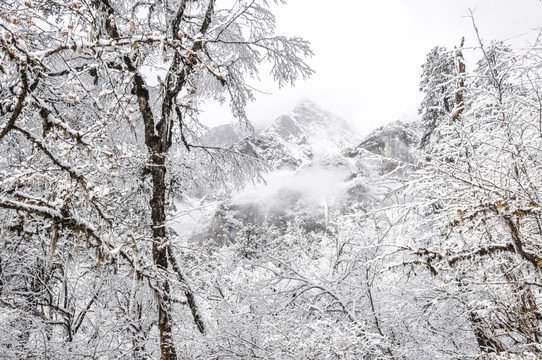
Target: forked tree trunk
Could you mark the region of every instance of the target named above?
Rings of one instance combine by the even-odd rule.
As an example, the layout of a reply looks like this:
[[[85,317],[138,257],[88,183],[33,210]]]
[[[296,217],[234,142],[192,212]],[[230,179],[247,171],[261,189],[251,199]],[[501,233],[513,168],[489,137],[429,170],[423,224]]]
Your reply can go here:
[[[169,148],[168,139],[160,136],[155,127],[154,116],[150,104],[150,96],[142,76],[134,64],[131,57],[125,56],[123,60],[128,69],[134,76],[134,85],[133,92],[136,96],[142,118],[144,123],[145,143],[150,153],[149,169],[152,176],[153,192],[150,202],[153,233],[153,242],[152,251],[154,264],[160,271],[168,268],[166,241],[167,239],[165,225],[166,213],[165,154]],[[172,329],[170,311],[170,287],[167,279],[159,283],[158,306],[158,324],[160,336],[161,360],[176,360],[177,356],[172,338]],[[120,35],[114,21],[115,11],[109,0],[95,0],[98,8],[105,12],[105,27],[108,35],[114,39],[119,39]]]

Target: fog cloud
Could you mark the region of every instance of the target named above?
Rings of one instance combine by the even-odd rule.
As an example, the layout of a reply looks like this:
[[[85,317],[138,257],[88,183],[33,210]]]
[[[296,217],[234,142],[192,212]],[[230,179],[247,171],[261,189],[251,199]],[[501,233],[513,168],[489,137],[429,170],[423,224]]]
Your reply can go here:
[[[310,167],[302,168],[294,172],[284,170],[280,170],[269,174],[266,179],[267,184],[259,183],[233,195],[232,203],[240,205],[250,203],[267,207],[272,205],[280,192],[285,190],[298,193],[304,198],[313,201],[324,201],[331,204],[345,189],[344,179],[348,172],[335,169],[326,168],[319,166],[312,166]]]

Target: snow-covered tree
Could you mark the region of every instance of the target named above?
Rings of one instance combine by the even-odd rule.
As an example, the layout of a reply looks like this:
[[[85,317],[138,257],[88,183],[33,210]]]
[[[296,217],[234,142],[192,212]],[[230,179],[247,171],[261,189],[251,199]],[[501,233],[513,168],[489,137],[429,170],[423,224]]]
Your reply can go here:
[[[431,143],[439,141],[440,135],[438,132],[439,126],[444,120],[449,122],[457,120],[464,108],[463,100],[465,64],[462,49],[464,42],[463,38],[460,47],[453,52],[444,47],[434,47],[427,55],[426,63],[422,67],[422,72],[420,84],[420,91],[424,94],[424,98],[421,103],[418,111],[421,116],[421,124],[424,132],[420,142],[420,147],[427,150],[431,148]]]
[[[271,63],[271,75],[281,87],[313,73],[302,58],[312,54],[305,40],[275,35],[275,20],[267,1],[229,2],[180,0],[154,2],[94,0],[89,1],[1,0],[0,5],[0,152],[0,217],[2,224],[0,235],[0,299],[2,328],[12,334],[13,342],[0,343],[0,351],[19,357],[33,347],[38,354],[56,350],[51,356],[145,357],[177,358],[183,341],[178,335],[182,331],[208,332],[201,309],[180,261],[175,235],[168,226],[174,196],[227,183],[240,183],[259,174],[260,164],[234,151],[199,146],[198,136],[203,128],[197,117],[206,101],[228,102],[235,117],[249,127],[244,108],[254,97],[249,81],[257,76],[260,63]],[[176,318],[172,308],[186,303],[192,317],[191,326],[183,315]],[[16,322],[17,317],[25,320],[29,325]]]
[[[541,232],[539,204],[541,135],[540,118],[542,113],[538,94],[542,79],[539,66],[540,50],[538,41],[528,50],[513,50],[501,42],[495,42],[487,47],[480,41],[479,54],[480,59],[474,71],[466,74],[468,81],[463,113],[453,121],[444,114],[440,117],[436,128],[441,136],[424,161],[420,162],[417,176],[412,185],[420,201],[416,207],[415,259],[437,277],[435,281],[441,289],[445,289],[463,310],[461,317],[471,329],[471,333],[481,353],[540,353],[540,291],[539,286],[541,266],[540,239]]]
[[[421,116],[421,122],[424,129],[424,133],[421,142],[421,147],[428,146],[430,139],[438,124],[448,113],[450,113],[454,103],[453,97],[454,81],[456,72],[455,69],[453,56],[450,51],[443,47],[435,47],[428,53],[426,62],[422,67],[422,79],[420,82],[420,91],[425,95],[418,112]]]

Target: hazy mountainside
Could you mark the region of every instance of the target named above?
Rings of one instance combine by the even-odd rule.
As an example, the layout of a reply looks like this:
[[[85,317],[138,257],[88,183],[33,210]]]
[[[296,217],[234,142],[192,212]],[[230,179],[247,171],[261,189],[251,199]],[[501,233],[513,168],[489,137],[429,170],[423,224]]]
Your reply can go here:
[[[202,144],[208,146],[223,147],[227,148],[236,143],[242,139],[251,135],[251,132],[239,126],[232,124],[224,124],[210,129],[202,136],[200,140]]]
[[[276,228],[279,233],[284,233],[292,223],[306,231],[325,231],[331,218],[359,211],[364,212],[385,202],[387,195],[400,185],[403,172],[390,173],[402,162],[413,162],[415,158],[413,152],[419,140],[419,127],[415,124],[408,124],[397,121],[376,129],[361,141],[343,120],[323,110],[314,103],[304,102],[290,113],[281,116],[258,135],[248,136],[233,145],[234,150],[262,159],[274,169],[266,177],[266,184],[258,184],[233,195],[231,199],[222,203],[204,227],[198,231],[197,239],[204,241],[211,239],[222,244],[232,241],[243,229],[263,226]],[[226,127],[220,127],[225,139],[230,139],[231,131]]]

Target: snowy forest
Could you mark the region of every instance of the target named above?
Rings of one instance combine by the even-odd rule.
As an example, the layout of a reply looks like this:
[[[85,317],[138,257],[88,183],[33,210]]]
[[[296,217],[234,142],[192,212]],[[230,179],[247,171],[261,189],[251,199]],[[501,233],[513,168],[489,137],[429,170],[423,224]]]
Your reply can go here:
[[[303,38],[277,35],[272,7],[283,0],[220,1],[210,0],[113,1],[109,0],[0,0],[0,359],[540,359],[542,349],[542,199],[542,39],[533,31],[530,46],[516,47],[503,40],[482,40],[473,15],[473,32],[477,45],[467,59],[460,33],[455,47],[434,46],[420,66],[420,90],[424,95],[417,122],[391,122],[361,138],[345,121],[311,101],[303,102],[262,130],[255,130],[245,109],[257,96],[252,84],[264,66],[280,88],[313,76],[311,45]],[[201,121],[201,110],[211,101],[224,104],[237,123],[210,128]]]

